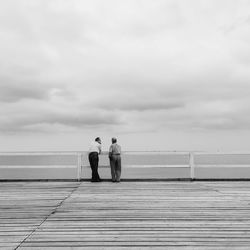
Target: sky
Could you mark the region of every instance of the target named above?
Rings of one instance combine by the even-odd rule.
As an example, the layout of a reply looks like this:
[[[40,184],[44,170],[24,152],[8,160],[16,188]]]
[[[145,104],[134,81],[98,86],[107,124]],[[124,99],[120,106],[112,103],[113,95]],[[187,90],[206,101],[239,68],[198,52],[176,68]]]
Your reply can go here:
[[[103,149],[107,150],[114,135],[124,150],[166,150],[189,151],[194,150],[217,151],[250,151],[250,0],[244,0],[104,0],[12,0],[6,1],[0,0],[0,151],[35,151],[88,150],[88,145],[95,137],[100,136],[103,142]]]

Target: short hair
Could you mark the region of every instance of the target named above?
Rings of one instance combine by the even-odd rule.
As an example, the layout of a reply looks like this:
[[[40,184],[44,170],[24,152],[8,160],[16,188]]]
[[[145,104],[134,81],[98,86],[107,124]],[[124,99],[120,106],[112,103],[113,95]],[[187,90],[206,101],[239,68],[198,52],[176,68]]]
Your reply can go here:
[[[95,141],[97,141],[97,142],[102,140],[99,138],[101,137],[97,137],[96,139],[95,137]]]
[[[116,143],[117,141],[117,140],[114,136],[112,139],[112,143]]]

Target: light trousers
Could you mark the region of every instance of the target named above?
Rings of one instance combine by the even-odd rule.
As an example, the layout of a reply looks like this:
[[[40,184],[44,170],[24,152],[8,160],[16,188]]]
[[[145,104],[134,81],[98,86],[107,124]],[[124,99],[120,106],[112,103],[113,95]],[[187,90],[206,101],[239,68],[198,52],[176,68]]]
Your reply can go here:
[[[113,155],[110,157],[110,161],[111,173],[112,181],[118,181],[118,182],[120,181],[121,173],[121,156],[119,155]]]

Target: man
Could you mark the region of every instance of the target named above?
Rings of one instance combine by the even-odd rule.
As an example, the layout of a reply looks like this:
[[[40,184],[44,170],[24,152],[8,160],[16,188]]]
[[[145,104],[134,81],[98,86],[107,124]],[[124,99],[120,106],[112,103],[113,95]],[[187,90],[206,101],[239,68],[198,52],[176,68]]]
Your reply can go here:
[[[112,144],[110,147],[109,151],[109,155],[111,171],[112,182],[120,182],[121,170],[121,149],[120,145],[117,144],[117,140],[116,138],[112,138]]]
[[[91,143],[89,150],[89,156],[88,154],[89,162],[91,167],[92,173],[92,177],[91,182],[100,182],[101,180],[98,173],[99,155],[101,152],[101,139],[98,137],[97,137],[94,142]]]

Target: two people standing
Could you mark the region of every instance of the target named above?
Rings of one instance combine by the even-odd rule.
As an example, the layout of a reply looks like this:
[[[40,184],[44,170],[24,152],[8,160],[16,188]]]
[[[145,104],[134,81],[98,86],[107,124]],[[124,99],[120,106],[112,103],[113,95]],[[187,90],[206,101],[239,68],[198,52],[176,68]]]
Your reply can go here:
[[[109,149],[109,156],[111,172],[112,182],[120,182],[121,170],[121,149],[120,145],[117,144],[117,140],[116,138],[112,138],[112,144]],[[89,154],[88,156],[90,165],[92,172],[92,177],[91,182],[98,182],[102,181],[98,173],[99,155],[102,151],[101,146],[101,140],[98,136],[93,143],[91,143],[89,150]]]

